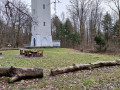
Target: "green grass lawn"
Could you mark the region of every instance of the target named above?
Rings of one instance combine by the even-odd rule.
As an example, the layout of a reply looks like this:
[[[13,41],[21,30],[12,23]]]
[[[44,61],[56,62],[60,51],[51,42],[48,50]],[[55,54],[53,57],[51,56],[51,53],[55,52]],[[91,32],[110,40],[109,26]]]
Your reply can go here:
[[[90,63],[98,61],[103,61],[114,60],[119,59],[119,57],[103,55],[95,54],[84,53],[76,52],[75,51],[71,49],[62,48],[59,48],[55,49],[41,49],[44,50],[44,57],[42,58],[28,58],[20,56],[18,50],[14,51],[3,51],[3,55],[1,56],[0,57],[0,67],[10,67],[8,66],[21,67],[29,68],[32,67],[40,67],[44,68],[44,78],[40,79],[24,80],[17,82],[13,84],[7,84],[6,79],[5,77],[0,78],[0,88],[4,88],[8,90],[9,89],[18,90],[18,89],[22,90],[26,89],[30,90],[34,89],[37,90],[41,89],[46,90],[46,89],[51,90],[57,89],[64,90],[62,89],[69,90],[75,90],[90,89],[94,89],[96,90],[97,88],[104,89],[111,89],[119,90],[119,86],[120,86],[118,83],[120,82],[120,67],[116,66],[114,67],[100,68],[93,70],[78,71],[78,72],[71,73],[60,75],[54,77],[50,77],[49,74],[51,69],[54,69],[69,66],[73,64],[79,64]]]

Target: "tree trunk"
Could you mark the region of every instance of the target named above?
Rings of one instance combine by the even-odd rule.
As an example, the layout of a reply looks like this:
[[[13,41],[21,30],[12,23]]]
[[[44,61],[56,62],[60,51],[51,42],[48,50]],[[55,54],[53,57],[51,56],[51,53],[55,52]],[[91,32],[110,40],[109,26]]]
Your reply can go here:
[[[118,28],[119,32],[118,30],[119,33],[118,37],[119,35],[118,39],[118,43],[119,45],[118,46],[120,47],[120,9],[119,12],[119,30]]]
[[[9,83],[11,83],[21,79],[32,78],[42,78],[43,76],[43,69],[41,68],[18,68],[12,67],[9,67],[5,68],[0,68],[0,76],[5,76],[12,77],[9,79]]]

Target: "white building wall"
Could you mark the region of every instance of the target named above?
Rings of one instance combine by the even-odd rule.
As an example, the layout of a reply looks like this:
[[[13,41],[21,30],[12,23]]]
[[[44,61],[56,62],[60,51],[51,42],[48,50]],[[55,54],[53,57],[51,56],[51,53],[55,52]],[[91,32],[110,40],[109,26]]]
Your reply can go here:
[[[60,41],[61,40],[54,40],[53,43],[53,47],[60,47],[61,46]]]

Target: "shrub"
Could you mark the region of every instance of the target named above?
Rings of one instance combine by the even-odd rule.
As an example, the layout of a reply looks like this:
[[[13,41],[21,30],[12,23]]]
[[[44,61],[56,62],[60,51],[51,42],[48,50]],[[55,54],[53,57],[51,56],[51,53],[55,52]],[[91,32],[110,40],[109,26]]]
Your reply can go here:
[[[107,48],[104,38],[103,38],[99,35],[100,36],[96,36],[94,39],[94,40],[96,43],[95,48],[99,51],[106,51],[107,49]]]

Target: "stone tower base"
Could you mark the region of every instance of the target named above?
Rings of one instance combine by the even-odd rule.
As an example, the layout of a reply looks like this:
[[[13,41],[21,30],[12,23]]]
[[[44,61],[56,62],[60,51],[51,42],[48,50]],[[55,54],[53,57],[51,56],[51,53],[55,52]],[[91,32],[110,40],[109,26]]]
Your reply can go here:
[[[34,35],[36,36],[32,36],[31,43],[31,47],[53,47],[52,36],[50,35]]]

